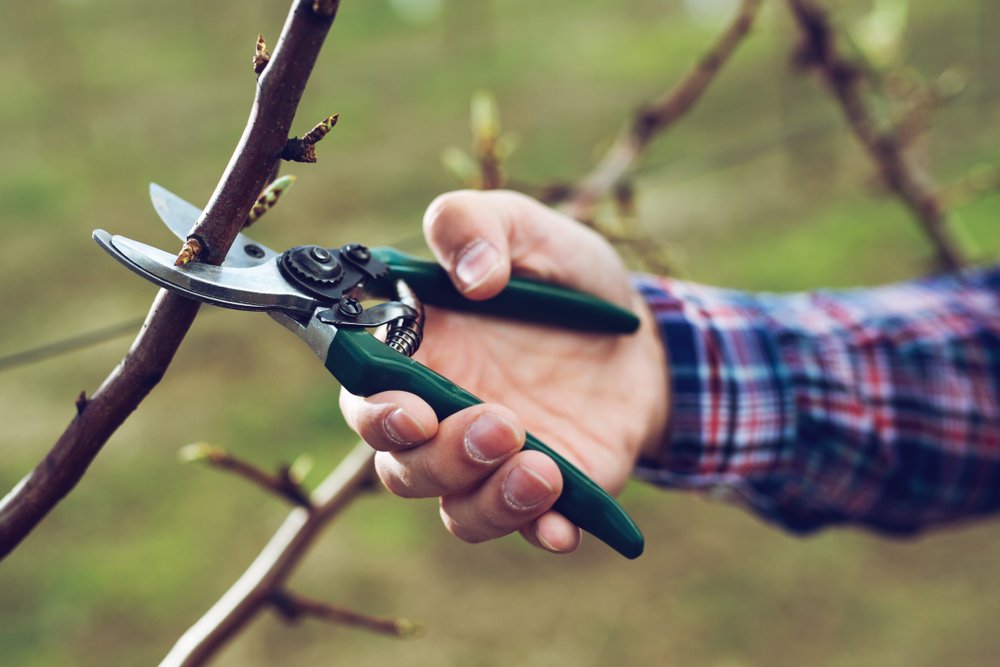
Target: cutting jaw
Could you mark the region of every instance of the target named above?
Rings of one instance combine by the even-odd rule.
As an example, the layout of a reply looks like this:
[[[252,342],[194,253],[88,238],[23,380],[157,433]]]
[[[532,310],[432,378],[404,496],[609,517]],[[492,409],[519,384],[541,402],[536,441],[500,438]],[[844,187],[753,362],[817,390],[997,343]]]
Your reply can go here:
[[[233,309],[260,311],[279,311],[303,319],[308,318],[321,304],[318,300],[310,298],[291,286],[281,273],[274,258],[262,259],[255,265],[240,267],[216,266],[193,261],[181,267],[174,266],[175,256],[143,243],[97,229],[93,234],[95,241],[114,258],[131,270],[157,285],[202,302]]]

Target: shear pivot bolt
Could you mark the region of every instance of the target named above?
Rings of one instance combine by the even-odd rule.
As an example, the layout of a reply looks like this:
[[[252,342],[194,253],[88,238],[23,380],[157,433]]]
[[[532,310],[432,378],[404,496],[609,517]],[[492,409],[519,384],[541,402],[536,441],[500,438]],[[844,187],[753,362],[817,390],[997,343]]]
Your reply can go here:
[[[312,248],[310,251],[311,257],[316,261],[322,263],[327,263],[331,261],[332,257],[330,253],[326,249],[317,246]]]
[[[364,244],[352,244],[346,248],[348,254],[351,259],[360,263],[365,263],[371,259],[371,252]]]
[[[354,318],[358,317],[362,313],[363,309],[361,304],[358,300],[351,297],[344,297],[340,299],[338,306],[338,310],[341,315],[345,317]]]

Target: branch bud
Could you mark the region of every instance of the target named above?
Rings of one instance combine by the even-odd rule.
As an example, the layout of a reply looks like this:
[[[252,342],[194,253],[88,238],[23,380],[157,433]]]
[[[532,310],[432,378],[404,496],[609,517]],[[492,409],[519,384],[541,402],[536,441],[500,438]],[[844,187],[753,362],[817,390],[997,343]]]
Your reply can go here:
[[[331,129],[335,126],[339,119],[339,113],[329,116],[313,127],[307,134],[302,137],[302,141],[307,144],[315,144],[322,140]]]
[[[282,194],[289,189],[296,179],[295,176],[287,175],[276,179],[267,186],[258,198],[256,202],[251,209],[244,224],[244,228],[248,227],[257,221],[268,211],[273,208]]]
[[[218,460],[226,455],[224,450],[216,446],[203,442],[186,445],[178,451],[178,460],[183,463],[210,462]]]
[[[262,73],[269,61],[271,56],[267,48],[266,42],[261,32],[259,34],[256,44],[255,53],[252,62],[254,71],[258,76]]]
[[[186,240],[175,262],[175,266],[183,266],[192,261],[197,261],[203,249],[199,239],[193,236]]]

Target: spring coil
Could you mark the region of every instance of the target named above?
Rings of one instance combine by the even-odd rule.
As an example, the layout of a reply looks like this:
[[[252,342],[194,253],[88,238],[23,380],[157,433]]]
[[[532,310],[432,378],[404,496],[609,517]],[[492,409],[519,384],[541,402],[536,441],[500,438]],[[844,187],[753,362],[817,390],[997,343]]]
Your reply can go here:
[[[422,342],[424,318],[424,308],[420,300],[405,282],[396,280],[396,300],[411,307],[419,314],[415,317],[397,319],[388,325],[385,342],[391,348],[408,357],[413,357]]]

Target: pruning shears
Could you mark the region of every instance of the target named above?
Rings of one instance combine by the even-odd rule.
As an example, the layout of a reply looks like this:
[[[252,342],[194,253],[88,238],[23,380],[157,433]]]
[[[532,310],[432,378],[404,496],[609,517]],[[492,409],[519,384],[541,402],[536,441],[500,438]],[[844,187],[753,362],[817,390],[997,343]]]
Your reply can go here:
[[[510,318],[594,333],[625,334],[636,331],[639,321],[633,313],[593,296],[551,284],[515,276],[498,296],[484,301],[469,301],[454,288],[446,272],[437,264],[412,257],[392,248],[371,248],[355,243],[332,248],[316,245],[297,246],[278,253],[240,233],[220,267],[198,262],[175,266],[175,254],[98,229],[92,235],[99,245],[124,266],[159,286],[201,302],[232,309],[263,311],[306,342],[333,376],[352,394],[367,396],[387,390],[404,390],[418,395],[430,404],[439,420],[482,400],[411,358],[422,340],[423,303],[469,313]],[[630,559],[642,554],[644,539],[635,523],[610,495],[567,460],[529,433],[524,448],[542,452],[556,461],[563,478],[563,490],[553,509]],[[198,208],[155,184],[149,187],[155,211],[174,234],[184,241],[201,213]],[[368,329],[386,326],[385,343],[369,333]],[[375,305],[361,305],[373,299],[382,300]]]

